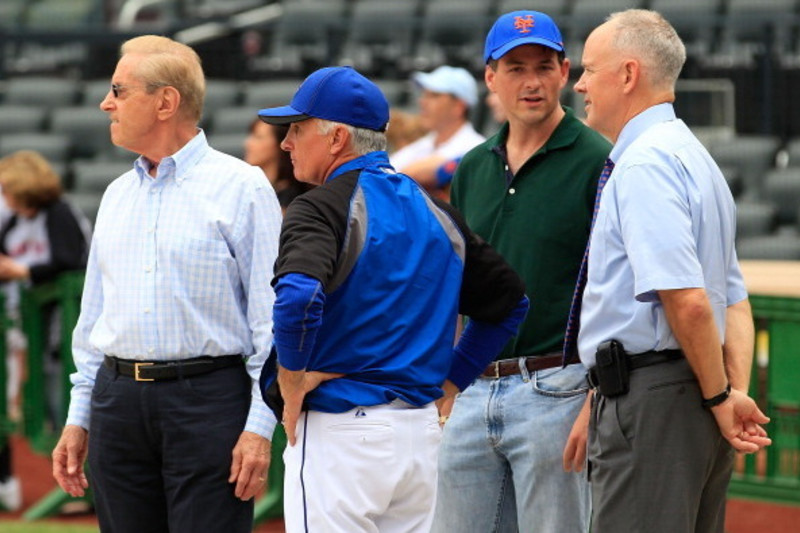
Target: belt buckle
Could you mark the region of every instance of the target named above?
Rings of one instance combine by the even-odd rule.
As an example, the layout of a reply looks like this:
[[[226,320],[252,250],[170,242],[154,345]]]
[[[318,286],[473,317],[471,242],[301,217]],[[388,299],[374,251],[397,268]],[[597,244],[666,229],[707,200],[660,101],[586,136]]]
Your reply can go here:
[[[492,366],[494,367],[494,374],[493,379],[498,379],[501,377],[500,374],[500,362],[501,361],[497,360],[492,362]]]
[[[135,362],[134,365],[134,375],[135,381],[139,382],[156,381],[152,378],[144,378],[140,376],[140,368],[143,366],[151,366],[155,363],[149,362]]]

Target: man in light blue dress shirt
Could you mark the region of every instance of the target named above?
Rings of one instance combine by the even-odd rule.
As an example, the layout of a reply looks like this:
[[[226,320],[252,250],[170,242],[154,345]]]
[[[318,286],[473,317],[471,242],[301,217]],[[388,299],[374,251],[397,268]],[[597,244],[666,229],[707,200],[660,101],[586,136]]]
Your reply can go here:
[[[584,72],[574,89],[585,97],[587,123],[615,142],[610,158],[614,168],[602,194],[589,246],[588,279],[583,296],[577,349],[596,389],[590,425],[589,454],[593,499],[593,532],[720,532],[724,529],[725,497],[735,450],[751,453],[770,443],[761,425],[769,421],[747,395],[754,336],[750,307],[734,247],[735,207],[725,180],[711,157],[682,121],[676,118],[673,107],[675,82],[685,60],[685,48],[671,25],[654,11],[632,10],[613,14],[587,38],[582,61]],[[606,373],[607,367],[619,370],[617,374]]]
[[[73,496],[82,495],[89,485],[82,466],[87,455],[101,531],[128,532],[205,531],[252,531],[254,495],[263,488],[269,462],[270,440],[276,421],[260,397],[257,379],[272,342],[273,291],[270,286],[281,217],[275,193],[259,169],[209,147],[199,124],[205,85],[199,58],[191,48],[161,36],[141,36],[124,43],[109,92],[100,106],[109,116],[112,143],[140,154],[133,168],[109,185],[100,207],[87,270],[80,317],[74,333],[73,350],[76,367],[66,427],[53,453],[54,475],[62,488]]]

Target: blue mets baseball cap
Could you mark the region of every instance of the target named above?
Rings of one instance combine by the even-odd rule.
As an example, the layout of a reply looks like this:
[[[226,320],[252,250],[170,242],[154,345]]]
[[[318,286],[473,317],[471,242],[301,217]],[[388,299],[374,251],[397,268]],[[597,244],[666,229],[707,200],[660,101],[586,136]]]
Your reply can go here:
[[[548,47],[559,52],[564,52],[563,38],[559,29],[551,17],[541,12],[525,10],[507,13],[499,17],[490,30],[485,41],[484,60],[487,64],[491,60],[496,60],[500,58],[512,49],[525,44],[536,44]]]
[[[263,121],[272,124],[286,124],[316,118],[347,124],[356,127],[379,131],[385,131],[389,118],[389,104],[379,87],[351,67],[326,67],[313,72],[301,84],[288,106],[262,109],[257,114]]]

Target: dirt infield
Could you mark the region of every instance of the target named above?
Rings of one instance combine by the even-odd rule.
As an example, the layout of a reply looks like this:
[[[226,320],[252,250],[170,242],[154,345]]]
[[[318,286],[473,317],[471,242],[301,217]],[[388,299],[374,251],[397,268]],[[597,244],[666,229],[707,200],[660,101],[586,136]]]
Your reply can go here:
[[[761,502],[732,499],[728,502],[726,522],[726,533],[798,533],[800,529],[800,507],[777,505]],[[51,467],[49,458],[32,453],[26,442],[21,437],[13,437],[12,444],[14,459],[14,472],[20,477],[23,489],[23,508],[28,508],[57,486],[51,476]],[[67,523],[97,524],[94,514],[90,512],[69,516],[62,515],[48,519],[48,521],[56,520]],[[254,533],[284,533],[283,520],[272,520],[259,525],[254,529]],[[23,512],[11,513],[0,512],[0,531],[4,520],[19,519]]]

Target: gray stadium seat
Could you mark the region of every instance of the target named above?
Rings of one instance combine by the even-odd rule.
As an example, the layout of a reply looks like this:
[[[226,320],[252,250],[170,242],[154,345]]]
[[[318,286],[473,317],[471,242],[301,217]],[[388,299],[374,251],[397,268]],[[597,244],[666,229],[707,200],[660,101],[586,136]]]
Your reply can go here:
[[[800,167],[800,138],[796,138],[789,141],[786,147],[786,151],[788,158],[788,166],[796,167]]]
[[[362,0],[356,3],[348,20],[349,33],[338,61],[339,65],[349,65],[366,74],[388,75],[408,71],[408,61],[412,52],[418,5],[416,0],[406,0],[402,2],[395,0]]]
[[[786,234],[762,237],[752,237],[740,240],[736,246],[739,259],[768,260],[800,260],[800,237]]]
[[[219,151],[241,159],[244,157],[244,142],[247,135],[246,130],[241,133],[231,133],[213,134],[209,136],[208,141],[211,147]]]
[[[79,90],[79,81],[62,77],[38,76],[29,77],[12,77],[6,83],[4,104],[16,104],[46,106],[50,108],[58,106],[67,106],[75,104]]]
[[[206,79],[206,93],[204,103],[204,115],[211,116],[218,109],[238,105],[241,97],[241,86],[240,82],[234,80],[216,79]]]
[[[662,14],[674,27],[686,46],[688,55],[702,56],[712,50],[719,27],[721,6],[719,0],[651,0],[650,8]]]
[[[111,182],[133,167],[132,163],[128,163],[119,161],[75,161],[72,166],[73,185],[72,191],[78,193],[87,193],[102,194]]]
[[[110,132],[109,134],[110,121],[108,115],[95,106],[73,106],[54,109],[51,114],[51,121],[50,130],[54,133],[58,133],[70,136],[73,150],[72,155],[78,158],[92,158],[111,149]]]
[[[111,86],[110,78],[85,81],[81,91],[80,101],[79,103],[85,106],[95,106],[99,107],[100,103],[104,100],[110,90]]]
[[[773,39],[772,51],[778,54],[785,52],[790,46],[791,28],[796,10],[796,0],[727,0],[727,12],[724,17],[720,55],[724,57],[729,65],[749,67],[754,66],[757,56],[765,52],[767,39]]]
[[[45,125],[46,113],[46,109],[38,106],[18,105],[0,105],[0,134],[9,133],[35,132],[42,131]]]
[[[415,54],[414,66],[416,70],[430,70],[443,64],[463,67],[475,73],[482,73],[484,68],[483,55],[484,38],[495,18],[486,0],[464,0],[457,2],[435,0],[426,4],[423,11],[422,30],[419,45]]]
[[[290,74],[305,74],[323,65],[331,64],[336,55],[335,44],[344,27],[344,16],[346,5],[343,0],[295,0],[283,2],[283,13],[276,23],[275,29],[271,32],[272,38],[268,70]]]
[[[764,174],[774,166],[775,156],[780,144],[779,139],[771,136],[749,135],[740,135],[727,140],[712,143],[709,148],[710,153],[720,167],[732,166],[738,169],[741,175],[743,188],[742,196],[747,199],[757,199],[761,197]]]
[[[67,161],[70,154],[71,147],[69,137],[61,134],[45,133],[13,133],[0,135],[0,156],[4,156],[20,150],[33,150],[37,151],[51,163],[62,163]]]
[[[69,192],[66,196],[68,200],[72,205],[83,213],[91,223],[94,226],[97,214],[102,198],[102,193],[94,192]]]
[[[630,8],[637,8],[642,6],[643,0],[575,0],[565,28],[561,28],[563,33],[569,33],[569,42],[583,42],[590,32],[596,27],[605,21],[605,19],[610,13],[624,10]]]
[[[520,10],[533,10],[545,13],[553,18],[559,26],[565,20],[564,15],[566,15],[571,5],[571,0],[537,0],[533,2],[530,0],[499,0],[497,7],[497,15]]]
[[[252,108],[254,113],[259,109],[267,107],[280,106],[288,104],[302,82],[302,78],[291,78],[289,79],[275,79],[268,81],[251,82],[245,85],[243,91],[243,106]]]
[[[742,202],[737,204],[737,229],[736,236],[738,241],[744,238],[770,235],[774,230],[776,225],[777,210],[776,206],[770,203],[762,202]]]
[[[208,135],[236,134],[242,136],[246,136],[251,123],[257,118],[257,107],[236,106],[218,109],[209,119],[210,120],[208,130]],[[284,103],[288,103],[287,99]]]
[[[738,197],[742,192],[743,187],[742,182],[741,174],[737,168],[733,166],[722,166],[720,169],[734,197]]]
[[[3,0],[0,4],[0,27],[7,28],[15,28],[19,27],[30,0]]]
[[[24,25],[29,29],[41,30],[64,29],[79,29],[103,22],[103,5],[101,1],[95,0],[40,0],[31,4],[23,19]]]
[[[788,225],[796,225],[797,207],[800,206],[800,168],[790,167],[783,169],[777,169],[769,171],[765,176],[764,185],[764,198],[768,201],[774,204],[777,208],[777,215],[779,224]]]

